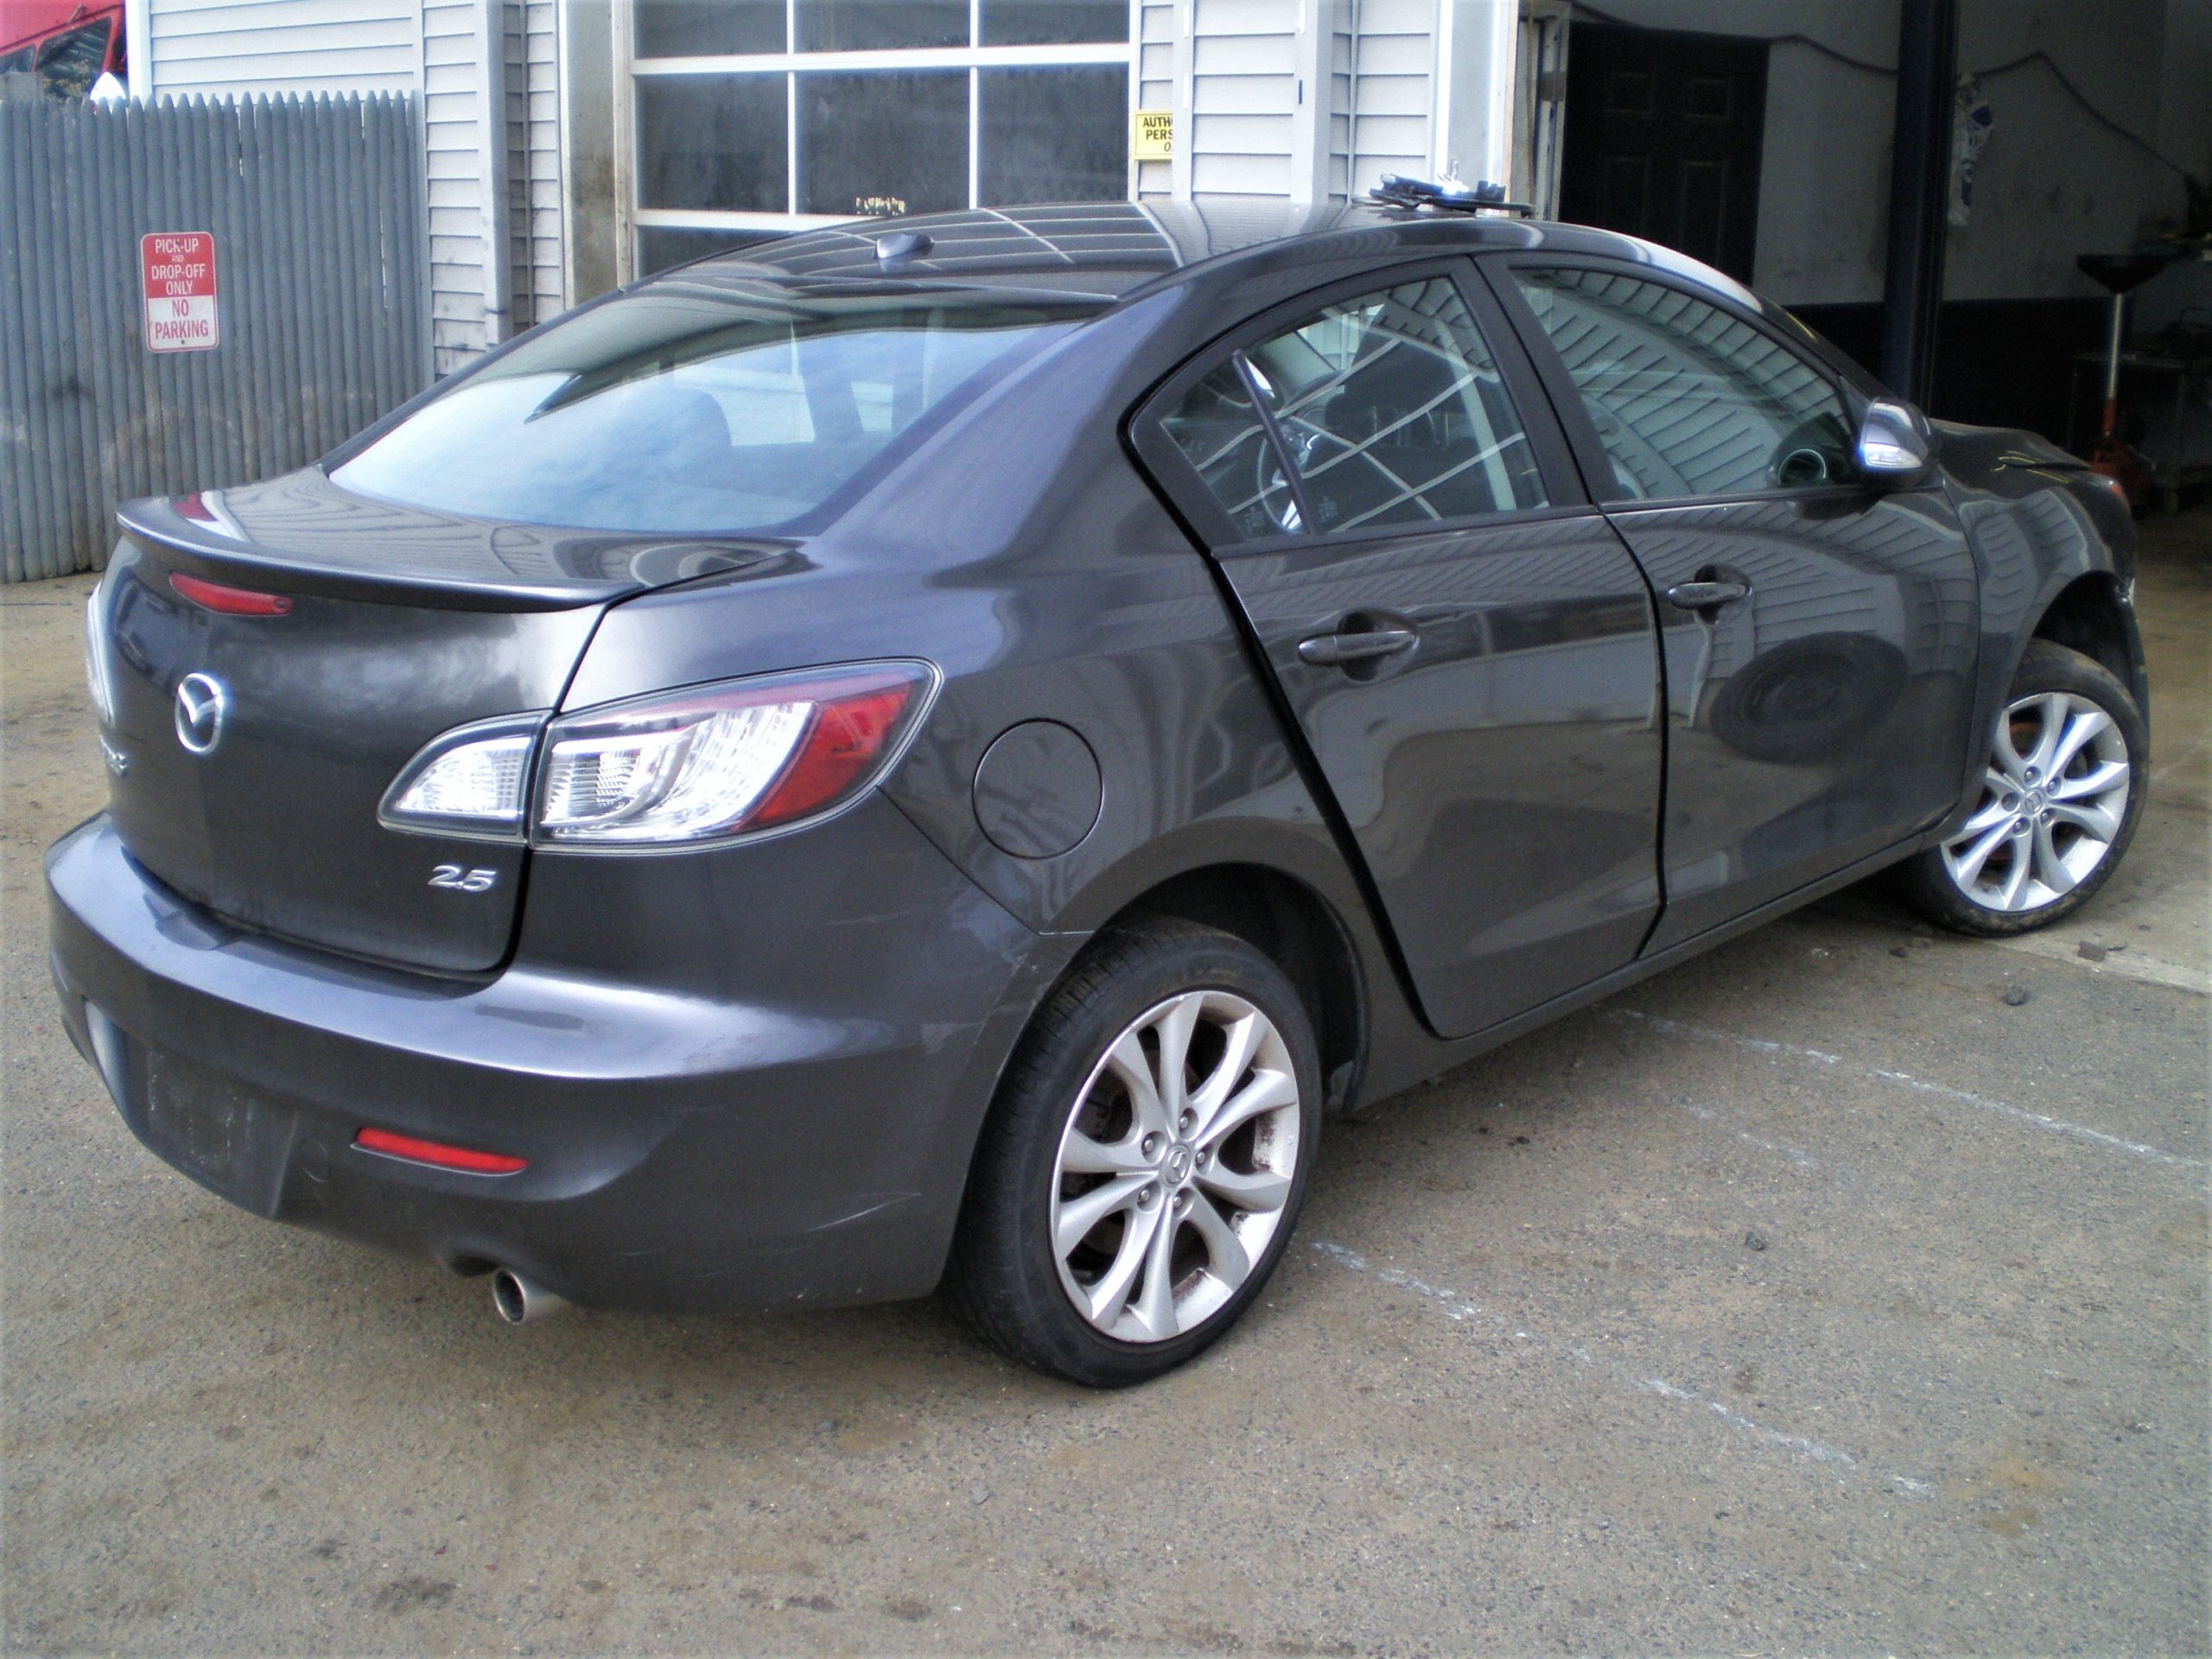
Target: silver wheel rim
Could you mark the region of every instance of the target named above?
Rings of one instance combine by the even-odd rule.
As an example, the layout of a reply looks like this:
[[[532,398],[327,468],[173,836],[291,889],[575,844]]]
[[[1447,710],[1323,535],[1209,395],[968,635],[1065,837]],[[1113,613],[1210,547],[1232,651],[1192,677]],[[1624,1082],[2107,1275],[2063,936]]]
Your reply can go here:
[[[1096,1062],[1071,1108],[1057,1155],[1049,1225],[1061,1287],[1091,1326],[1123,1342],[1154,1344],[1189,1332],[1220,1310],[1251,1275],[1281,1226],[1300,1157],[1300,1093],[1291,1054],[1274,1021],[1246,1000],[1222,990],[1193,990],[1166,999],[1129,1024]]]
[[[1959,891],[1977,905],[2000,912],[2026,912],[2052,904],[2081,885],[2107,858],[2124,822],[2131,785],[2126,741],[2110,715],[2084,696],[2054,691],[2019,699],[2011,704],[1997,726],[1980,799],[1973,816],[1941,848],[1945,867]]]

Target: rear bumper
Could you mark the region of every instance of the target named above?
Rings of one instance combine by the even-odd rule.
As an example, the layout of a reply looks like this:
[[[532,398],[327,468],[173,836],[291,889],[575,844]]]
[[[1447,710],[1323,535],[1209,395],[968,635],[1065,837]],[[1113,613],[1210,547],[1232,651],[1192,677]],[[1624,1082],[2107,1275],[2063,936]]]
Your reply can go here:
[[[671,985],[594,976],[570,965],[533,965],[527,924],[514,965],[486,983],[460,983],[378,969],[232,931],[144,875],[103,817],[73,831],[48,854],[52,970],[71,1037],[103,1074],[129,1126],[151,1149],[224,1198],[264,1216],[433,1256],[462,1272],[502,1264],[582,1304],[694,1310],[855,1302],[927,1293],[942,1270],[976,1131],[1005,1054],[1062,951],[1023,928],[948,865],[888,804],[875,800],[805,836],[701,855],[700,880],[775,892],[779,861],[843,855],[842,912],[791,921],[789,939],[762,927],[757,904],[740,951],[756,969],[682,983],[697,944],[668,939]],[[520,1173],[489,1177],[439,1170],[362,1151],[353,1140],[365,1125],[528,1159]],[[531,906],[552,918],[551,956],[575,940],[574,871],[533,879]],[[624,924],[602,915],[598,929],[621,961]],[[799,963],[834,954],[835,982]]]

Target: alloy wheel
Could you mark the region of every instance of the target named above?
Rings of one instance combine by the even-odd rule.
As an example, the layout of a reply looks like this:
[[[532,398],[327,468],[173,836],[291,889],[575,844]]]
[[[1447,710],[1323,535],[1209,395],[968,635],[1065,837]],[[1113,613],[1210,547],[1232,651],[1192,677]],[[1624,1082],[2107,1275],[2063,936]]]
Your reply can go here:
[[[1972,817],[1941,847],[1944,868],[1961,893],[1980,906],[2005,913],[2032,911],[2057,901],[2088,877],[2107,857],[2126,820],[2131,767],[2125,736],[2111,715],[2086,696],[2062,690],[2034,694],[2012,702],[1997,726],[1980,801]]]
[[[1058,1148],[1049,1222],[1061,1287],[1094,1329],[1131,1344],[1161,1343],[1193,1329],[1224,1306],[1250,1276],[1281,1224],[1300,1155],[1300,1090],[1291,1054],[1277,1026],[1253,1003],[1224,990],[1189,990],[1158,1004],[1128,1024],[1094,1066],[1070,1114]]]

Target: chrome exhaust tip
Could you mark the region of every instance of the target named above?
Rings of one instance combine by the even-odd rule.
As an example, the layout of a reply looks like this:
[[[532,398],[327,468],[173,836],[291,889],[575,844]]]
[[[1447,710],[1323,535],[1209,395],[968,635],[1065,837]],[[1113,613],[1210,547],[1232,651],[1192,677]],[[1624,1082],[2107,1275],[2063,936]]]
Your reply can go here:
[[[569,1306],[566,1300],[507,1268],[496,1268],[492,1276],[492,1291],[496,1313],[505,1322],[516,1325],[543,1319]]]

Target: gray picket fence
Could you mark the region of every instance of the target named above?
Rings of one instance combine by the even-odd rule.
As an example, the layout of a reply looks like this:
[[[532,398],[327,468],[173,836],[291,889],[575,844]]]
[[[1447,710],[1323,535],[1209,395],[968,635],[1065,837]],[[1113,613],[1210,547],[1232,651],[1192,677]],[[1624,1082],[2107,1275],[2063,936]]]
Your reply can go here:
[[[96,106],[0,101],[0,543],[9,582],[102,567],[112,541],[111,512],[121,499],[236,484],[302,466],[424,387],[431,377],[425,215],[418,112],[411,94]],[[212,232],[219,337],[213,349],[155,353],[147,348],[142,235]]]

